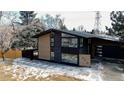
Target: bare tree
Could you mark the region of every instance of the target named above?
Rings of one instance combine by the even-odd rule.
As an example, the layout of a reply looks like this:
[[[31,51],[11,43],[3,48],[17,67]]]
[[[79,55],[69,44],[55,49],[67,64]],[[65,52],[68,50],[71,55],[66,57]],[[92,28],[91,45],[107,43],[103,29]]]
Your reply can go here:
[[[12,14],[12,12],[2,12],[2,14],[0,22],[0,46],[3,62],[5,59],[5,53],[11,48],[13,41],[14,43],[14,38],[16,34],[16,29],[14,23],[16,19],[15,14]]]
[[[41,19],[41,20],[44,24],[46,28],[47,29],[51,28],[65,30],[66,29],[67,31],[67,28],[64,23],[64,18],[61,17],[61,15],[57,14],[55,17],[48,14],[47,13],[45,17],[44,15]]]
[[[4,62],[5,57],[6,56],[4,56],[7,51],[11,48],[13,36],[12,33],[13,29],[8,27],[2,27],[4,28],[0,29],[1,30],[0,33],[0,47],[3,60]]]

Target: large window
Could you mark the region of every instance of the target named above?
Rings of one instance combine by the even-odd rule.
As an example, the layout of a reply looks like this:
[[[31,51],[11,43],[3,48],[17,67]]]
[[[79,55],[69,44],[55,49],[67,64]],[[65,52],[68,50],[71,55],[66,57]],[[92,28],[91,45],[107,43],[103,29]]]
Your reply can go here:
[[[75,36],[70,35],[66,34],[62,34],[61,39],[61,47],[60,45],[61,49],[61,61],[67,63],[65,62],[69,63],[76,64],[78,63],[78,38]],[[55,49],[56,45],[54,45],[54,44],[56,40],[54,40],[55,36],[54,33],[51,33],[51,41],[50,39],[51,43],[51,60],[57,60],[55,59],[56,57],[55,58],[56,54],[54,53],[56,53]]]
[[[65,62],[75,64],[79,63],[78,62],[78,53],[74,53],[75,49],[79,48],[78,47],[78,38],[75,36],[70,35],[66,34],[62,34],[62,40],[61,38],[62,43],[61,41],[62,49],[62,61]]]
[[[78,43],[77,37],[75,37],[75,36],[62,33],[62,47],[77,47],[78,46],[77,42]]]
[[[73,38],[65,37],[67,38],[62,38],[62,47],[77,47],[78,46],[77,42],[78,44],[77,38]]]
[[[62,61],[65,62],[70,63],[77,64],[78,60],[78,55],[74,54],[72,54],[62,53]]]

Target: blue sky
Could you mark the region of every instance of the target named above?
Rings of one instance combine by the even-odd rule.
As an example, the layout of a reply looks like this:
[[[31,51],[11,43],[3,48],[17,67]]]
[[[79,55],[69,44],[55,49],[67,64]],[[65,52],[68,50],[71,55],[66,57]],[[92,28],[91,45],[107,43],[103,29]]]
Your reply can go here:
[[[38,14],[39,18],[40,16],[44,16],[45,14],[49,14],[53,16],[57,15],[55,14],[60,14],[62,18],[66,19],[65,20],[65,23],[69,29],[72,29],[74,27],[78,27],[79,25],[83,25],[86,30],[90,31],[94,28],[95,20],[95,13],[97,12],[93,11],[69,11],[63,12],[65,11],[57,12],[50,12],[52,11],[44,12],[40,12],[39,10]],[[109,17],[110,13],[111,12],[104,11],[102,11],[100,12],[102,17],[101,20],[101,28],[104,32],[105,29],[105,26],[111,26],[110,15]]]

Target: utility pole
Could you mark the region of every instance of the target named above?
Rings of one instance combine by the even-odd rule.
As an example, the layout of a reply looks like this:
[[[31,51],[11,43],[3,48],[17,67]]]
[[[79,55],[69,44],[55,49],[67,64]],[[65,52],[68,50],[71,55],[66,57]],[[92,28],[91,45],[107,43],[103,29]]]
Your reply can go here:
[[[100,11],[96,11],[95,21],[94,28],[94,32],[92,33],[96,34],[100,34],[101,32],[101,17],[102,17],[100,13]]]

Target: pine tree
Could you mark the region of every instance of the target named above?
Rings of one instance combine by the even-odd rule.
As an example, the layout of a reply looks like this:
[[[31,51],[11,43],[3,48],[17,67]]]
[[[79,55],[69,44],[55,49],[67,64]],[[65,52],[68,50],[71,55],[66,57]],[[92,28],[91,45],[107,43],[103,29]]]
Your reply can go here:
[[[65,24],[64,23],[64,19],[60,17],[62,16],[58,14],[54,17],[48,14],[47,14],[41,19],[46,27],[46,29],[52,28],[57,29],[64,30],[68,30]]]
[[[23,25],[27,25],[31,23],[36,16],[36,12],[35,14],[34,11],[22,11],[18,12],[20,13],[20,18],[22,22],[21,24]]]
[[[113,27],[110,28],[106,27],[106,28],[109,32],[110,35],[113,35],[120,36],[123,41],[124,39],[124,11],[112,11],[110,14],[111,22],[112,20],[111,25]]]
[[[36,14],[35,15],[34,11],[20,11],[19,14],[20,12],[20,17],[18,17],[22,20],[21,21],[22,30],[18,33],[17,38],[18,36],[18,40],[19,41],[15,42],[16,46],[17,48],[17,46],[21,48],[25,48],[23,49],[31,47],[34,48],[35,42],[35,41],[36,40],[32,39],[32,35],[35,35],[32,33],[36,33],[34,32],[34,28],[33,30],[31,26],[30,26],[33,21],[34,21]]]
[[[37,48],[37,40],[34,38],[31,37],[43,31],[44,29],[44,27],[38,18],[35,18],[36,14],[32,11],[20,11],[19,14],[20,12],[20,17],[18,17],[22,20],[21,21],[20,25],[21,23],[20,28],[21,30],[19,32],[16,37],[17,37],[17,40],[13,43],[13,47],[17,47],[22,49],[33,48]]]

